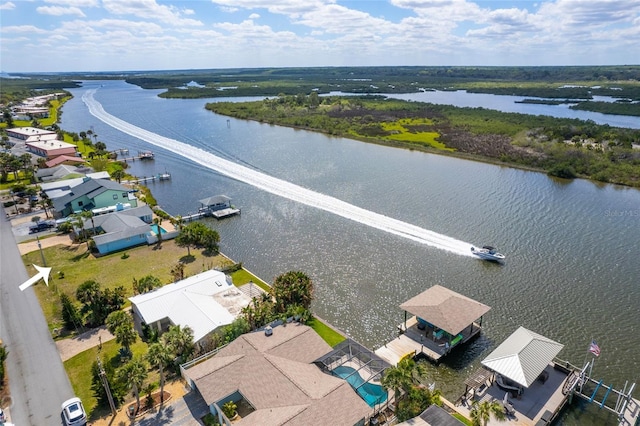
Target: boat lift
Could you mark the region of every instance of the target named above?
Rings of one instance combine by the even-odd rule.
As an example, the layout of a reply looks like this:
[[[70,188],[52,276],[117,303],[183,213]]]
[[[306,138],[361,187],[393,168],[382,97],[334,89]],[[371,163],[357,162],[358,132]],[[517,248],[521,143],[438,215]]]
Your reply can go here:
[[[594,403],[598,404],[600,409],[605,409],[617,415],[619,420],[619,425],[630,425],[633,420],[638,421],[640,408],[638,405],[638,401],[633,398],[633,392],[635,388],[635,382],[629,386],[629,381],[626,382],[622,391],[614,389],[612,385],[603,384],[603,380],[596,380],[589,376],[593,366],[593,360],[589,363],[587,363],[579,373],[578,380],[572,383],[572,390],[574,394],[590,403]],[[614,406],[606,404],[607,400],[611,393],[617,395],[616,401]],[[601,400],[598,400],[598,394],[601,389],[607,389]],[[629,411],[630,405],[634,405],[633,411]]]

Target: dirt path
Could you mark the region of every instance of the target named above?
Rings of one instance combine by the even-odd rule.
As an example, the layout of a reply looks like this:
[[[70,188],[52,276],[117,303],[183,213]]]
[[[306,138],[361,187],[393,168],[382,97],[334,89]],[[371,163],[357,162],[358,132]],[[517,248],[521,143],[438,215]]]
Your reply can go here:
[[[74,244],[68,235],[57,235],[52,237],[44,238],[39,240],[42,248],[53,247],[51,246],[62,245],[73,246],[79,244]],[[31,241],[18,244],[18,248],[21,255],[34,251],[38,250],[38,241]]]
[[[113,339],[115,338],[106,328],[106,326],[102,326],[88,331],[75,337],[61,340],[55,342],[63,362],[84,351]]]

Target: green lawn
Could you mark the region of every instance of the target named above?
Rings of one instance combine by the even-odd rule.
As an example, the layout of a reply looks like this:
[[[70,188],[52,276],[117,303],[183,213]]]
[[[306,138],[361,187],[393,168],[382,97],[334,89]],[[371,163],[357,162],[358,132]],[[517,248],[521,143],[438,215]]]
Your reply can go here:
[[[247,283],[251,281],[267,292],[271,291],[270,290],[270,285],[254,275],[244,269],[241,269],[231,274],[234,285],[239,286]]]
[[[121,345],[112,340],[103,344],[101,353],[97,347],[89,349],[75,356],[64,362],[64,366],[76,395],[82,400],[89,417],[94,419],[102,415],[106,414],[109,410],[99,410],[94,413],[97,403],[97,401],[91,389],[92,373],[92,365],[99,357],[102,362],[106,356],[115,368],[121,366],[118,354]],[[144,355],[147,351],[147,344],[138,339],[131,349],[134,355]],[[145,383],[158,381],[159,376],[155,369],[152,369]]]
[[[322,337],[331,347],[333,347],[338,344],[347,339],[346,338],[333,329],[321,321],[315,318],[313,318],[306,324],[316,331],[316,333]]]
[[[187,257],[187,249],[176,246],[173,240],[163,242],[159,250],[155,245],[138,247],[96,258],[88,252],[86,244],[71,246],[60,245],[43,249],[47,265],[52,268],[48,286],[40,285],[34,286],[37,296],[50,329],[61,328],[60,296],[62,292],[74,297],[77,286],[88,280],[95,280],[100,283],[102,288],[124,287],[127,297],[133,295],[132,282],[133,278],[138,279],[150,274],[157,277],[165,284],[174,281],[170,272],[180,259],[186,260],[184,273],[187,277],[217,267],[228,265],[233,262],[222,255],[214,256],[205,256],[198,250],[191,250],[191,257]],[[41,265],[42,261],[38,250],[22,256],[30,275],[36,275],[32,264]],[[64,273],[64,278],[60,278],[60,272]],[[123,258],[125,252],[129,257]]]

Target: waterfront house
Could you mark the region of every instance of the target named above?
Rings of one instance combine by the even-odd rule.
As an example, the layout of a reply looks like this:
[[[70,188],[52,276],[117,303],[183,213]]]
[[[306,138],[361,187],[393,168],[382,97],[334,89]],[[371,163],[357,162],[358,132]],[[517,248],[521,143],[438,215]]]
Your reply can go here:
[[[372,411],[371,407],[361,398],[346,380],[325,373],[312,362],[333,350],[311,327],[295,323],[268,328],[269,333],[262,331],[244,334],[218,351],[216,355],[186,369],[182,368],[183,376],[191,387],[197,390],[221,424],[230,425],[230,420],[224,414],[221,407],[231,400],[237,405],[238,417],[233,424],[240,426],[252,425],[261,426],[305,426],[364,425]]]
[[[194,335],[194,340],[196,344],[220,327],[230,324],[250,302],[250,298],[236,287],[224,273],[216,270],[210,270],[164,286],[149,292],[131,297],[132,310],[137,330],[142,334],[142,326],[145,324],[161,333],[167,330],[170,325],[178,325],[192,328]]]
[[[69,189],[68,193],[60,197],[53,199],[54,213],[56,217],[66,217],[72,214],[85,210],[92,210],[97,208],[113,206],[119,203],[128,203],[133,207],[137,207],[137,200],[130,189],[114,181],[103,179],[94,179],[86,178],[82,183]]]
[[[91,234],[95,234],[92,238],[95,243],[96,248],[101,255],[148,243],[148,239],[152,231],[151,226],[153,211],[146,205],[134,208],[122,210],[102,215],[97,215],[90,219],[84,221],[84,229]]]

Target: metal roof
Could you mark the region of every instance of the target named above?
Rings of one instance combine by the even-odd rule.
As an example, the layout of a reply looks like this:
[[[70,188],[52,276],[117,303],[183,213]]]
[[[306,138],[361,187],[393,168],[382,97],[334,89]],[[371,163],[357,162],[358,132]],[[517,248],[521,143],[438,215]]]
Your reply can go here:
[[[434,286],[400,305],[400,308],[427,321],[435,326],[444,330],[453,336],[459,333],[490,310],[490,307],[439,285]]]
[[[166,285],[153,291],[129,298],[131,302],[137,309],[143,320],[150,324],[168,317],[174,325],[188,326],[194,331],[194,341],[198,341],[220,326],[230,324],[241,309],[249,304],[251,299],[234,286],[226,277],[224,273],[214,270],[210,270],[199,274],[195,275],[175,283]]]
[[[482,361],[482,365],[526,387],[530,386],[565,345],[563,345],[527,329],[521,326]]]

